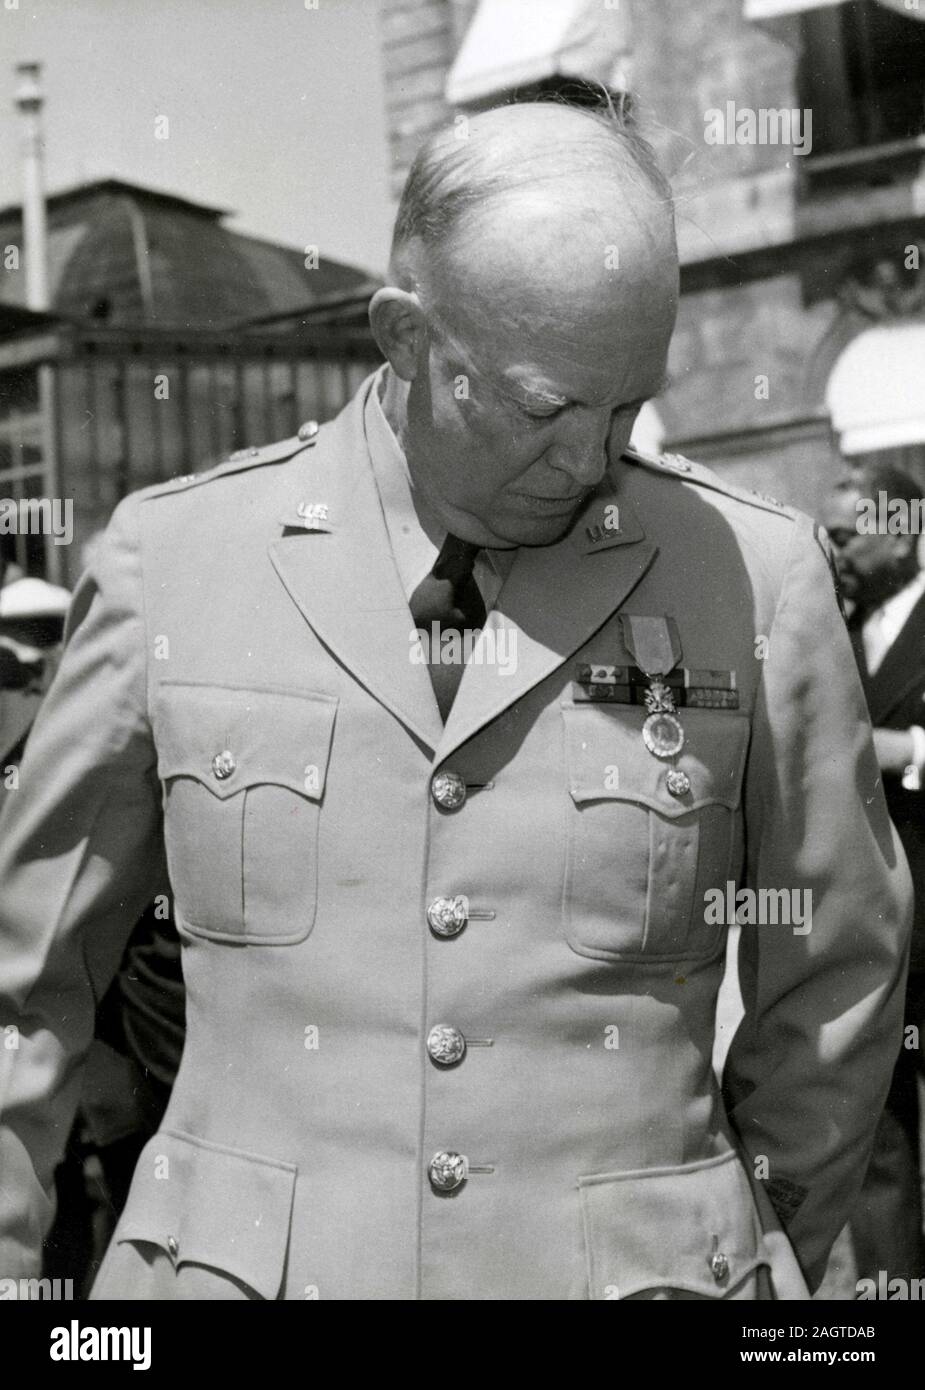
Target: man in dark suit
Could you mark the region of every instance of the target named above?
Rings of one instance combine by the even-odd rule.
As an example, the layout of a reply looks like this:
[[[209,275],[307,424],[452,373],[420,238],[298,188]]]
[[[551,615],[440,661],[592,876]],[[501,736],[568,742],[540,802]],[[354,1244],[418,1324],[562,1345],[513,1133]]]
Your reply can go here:
[[[867,699],[889,812],[902,840],[915,883],[915,915],[907,993],[906,1027],[886,1108],[856,1212],[851,1223],[859,1274],[875,1276],[878,1270],[909,1279],[925,1274],[919,1153],[920,1115],[917,1079],[923,1074],[922,1035],[925,1030],[925,574],[918,561],[922,487],[904,471],[887,465],[868,468],[836,488],[826,521],[837,555],[841,583],[849,609],[849,629]]]

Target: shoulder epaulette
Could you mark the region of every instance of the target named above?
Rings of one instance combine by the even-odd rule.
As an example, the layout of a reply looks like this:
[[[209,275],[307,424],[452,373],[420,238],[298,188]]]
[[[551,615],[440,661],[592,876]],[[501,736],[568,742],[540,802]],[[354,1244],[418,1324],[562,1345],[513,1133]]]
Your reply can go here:
[[[198,485],[263,464],[282,462],[303,450],[312,447],[316,441],[319,427],[316,421],[306,421],[295,436],[260,447],[249,447],[238,450],[227,459],[207,470],[200,472],[179,476],[145,489],[147,498],[156,497]]]
[[[629,461],[663,474],[672,474],[685,480],[708,488],[753,506],[795,519],[797,514],[794,509],[772,497],[732,484],[704,465],[695,462],[682,455],[673,453],[655,454],[640,451],[634,448],[626,448],[622,456]]]
[[[822,552],[825,559],[831,576],[836,597],[842,617],[847,623],[848,615],[845,604],[841,578],[832,544],[827,531],[820,523],[813,521],[813,535]]]

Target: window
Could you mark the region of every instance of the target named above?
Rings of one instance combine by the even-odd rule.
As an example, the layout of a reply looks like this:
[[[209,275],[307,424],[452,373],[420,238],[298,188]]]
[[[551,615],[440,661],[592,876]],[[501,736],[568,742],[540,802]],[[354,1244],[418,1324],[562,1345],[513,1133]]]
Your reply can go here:
[[[21,503],[24,499],[44,497],[46,491],[42,443],[42,425],[38,404],[38,375],[35,368],[3,372],[0,376],[0,499]],[[41,577],[46,573],[46,536],[16,527],[7,534],[0,534],[0,552],[5,562],[18,565],[26,574]]]
[[[866,177],[880,182],[892,172],[877,156],[902,155],[904,146],[915,160],[925,131],[925,25],[919,17],[907,17],[871,0],[847,0],[844,4],[812,10],[802,15],[802,54],[799,73],[800,106],[813,110],[813,143],[806,170],[867,165]],[[854,159],[843,158],[854,151]],[[893,167],[893,175],[904,171]]]

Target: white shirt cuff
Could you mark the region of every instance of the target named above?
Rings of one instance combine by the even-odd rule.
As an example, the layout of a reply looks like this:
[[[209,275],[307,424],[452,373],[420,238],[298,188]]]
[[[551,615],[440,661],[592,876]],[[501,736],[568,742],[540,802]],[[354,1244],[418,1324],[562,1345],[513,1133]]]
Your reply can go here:
[[[925,730],[920,726],[911,726],[908,732],[912,735],[913,753],[912,760],[903,771],[902,782],[903,788],[908,791],[922,791],[923,771],[925,771]]]
[[[909,730],[913,741],[913,751],[912,762],[920,771],[925,769],[925,728],[918,726],[911,726]]]

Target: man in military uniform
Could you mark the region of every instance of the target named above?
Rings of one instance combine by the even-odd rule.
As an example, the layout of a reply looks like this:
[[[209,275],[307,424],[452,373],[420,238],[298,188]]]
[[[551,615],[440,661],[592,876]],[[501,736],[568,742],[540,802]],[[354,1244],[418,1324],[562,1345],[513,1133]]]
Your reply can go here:
[[[372,327],[388,361],[331,425],[127,499],[75,600],[72,641],[25,761],[25,791],[0,828],[0,975],[22,1043],[4,1062],[2,1274],[34,1268],[57,1141],[73,1107],[95,999],[112,976],[130,925],[157,883],[163,831],[187,988],[187,1044],[164,1121],[144,1151],[93,1296],[142,1298],[561,1299],[806,1297],[860,1182],[899,1039],[909,906],[909,876],[886,815],[863,700],[823,551],[806,517],[734,490],[683,458],[645,458],[626,449],[638,406],[661,388],[679,288],[669,193],[645,147],[608,118],[545,104],[494,110],[430,141],[418,156],[398,211],[391,282],[371,303]],[[739,973],[744,1012],[719,1089],[710,1063],[729,921],[714,905],[739,891],[811,900],[812,911],[743,926]]]
[[[71,1280],[77,1288],[99,1263],[106,1236],[113,1228],[112,1208],[122,1209],[139,1149],[156,1128],[166,1104],[183,1043],[183,988],[179,962],[179,940],[164,908],[166,895],[148,908],[131,935],[122,967],[97,1011],[94,1043],[88,1054],[78,1115],[56,1176],[58,1213],[45,1242],[44,1276]],[[67,589],[21,573],[16,565],[5,568],[0,555],[0,804],[19,790],[19,766],[31,728],[57,665],[70,598]],[[104,1181],[89,1177],[95,1159]]]

